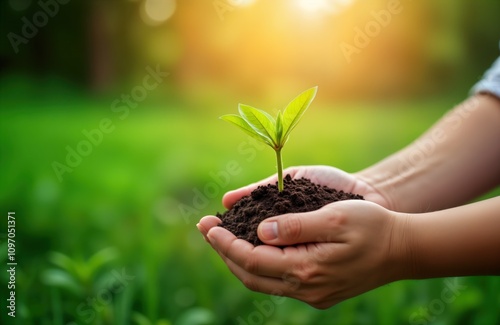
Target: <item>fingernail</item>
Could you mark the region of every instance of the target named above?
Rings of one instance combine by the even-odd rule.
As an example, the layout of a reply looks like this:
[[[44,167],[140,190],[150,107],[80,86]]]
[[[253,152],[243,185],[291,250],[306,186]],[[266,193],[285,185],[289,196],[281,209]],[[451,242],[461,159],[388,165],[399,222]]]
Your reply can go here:
[[[211,234],[207,234],[207,239],[210,244],[215,245],[216,245],[216,240],[211,236],[209,235]]]
[[[266,240],[272,240],[277,238],[278,236],[278,229],[277,222],[264,222],[260,227],[260,229],[261,239]]]
[[[207,236],[204,234],[206,233],[203,228],[200,224],[197,224],[196,226],[202,235],[202,236],[205,241],[205,242],[209,243]]]

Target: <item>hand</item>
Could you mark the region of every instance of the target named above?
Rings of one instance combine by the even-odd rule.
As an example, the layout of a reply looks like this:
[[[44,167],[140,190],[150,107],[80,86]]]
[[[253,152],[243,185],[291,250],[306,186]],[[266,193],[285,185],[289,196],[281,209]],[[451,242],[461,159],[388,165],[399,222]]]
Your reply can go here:
[[[200,222],[198,227],[207,240],[219,254],[232,272],[251,290],[298,299],[320,309],[327,308],[347,299],[401,278],[402,271],[402,259],[406,250],[404,246],[404,237],[405,217],[371,202],[354,200],[336,202],[312,212],[282,215],[267,219],[259,225],[258,232],[260,239],[267,244],[272,245],[289,246],[282,249],[274,246],[263,245],[256,247],[245,241],[237,238],[227,230],[217,226],[219,220],[213,216],[204,217]]]
[[[300,166],[285,169],[283,173],[284,176],[288,174],[294,179],[302,178],[302,177],[310,179],[314,183],[331,187],[337,190],[356,194],[363,195],[365,200],[371,201],[390,209],[389,203],[389,199],[385,197],[375,188],[366,182],[354,175],[333,167],[327,166]],[[276,174],[268,178],[233,191],[226,193],[223,198],[223,205],[229,209],[240,199],[244,196],[248,195],[259,186],[278,182]]]

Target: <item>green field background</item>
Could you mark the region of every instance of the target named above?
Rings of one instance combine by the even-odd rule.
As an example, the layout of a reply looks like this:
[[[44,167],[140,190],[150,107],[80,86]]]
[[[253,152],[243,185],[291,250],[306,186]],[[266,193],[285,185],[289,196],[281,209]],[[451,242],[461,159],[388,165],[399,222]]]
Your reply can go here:
[[[194,226],[201,217],[224,211],[221,200],[224,193],[276,173],[274,151],[257,143],[217,117],[236,112],[239,102],[275,113],[301,91],[317,85],[319,93],[282,152],[284,165],[331,165],[353,173],[367,167],[409,144],[468,95],[471,87],[498,56],[500,2],[491,0],[465,1],[396,1],[401,7],[397,14],[386,15],[394,1],[290,0],[72,0],[12,0],[0,2],[0,321],[1,325],[261,325],[382,324],[487,325],[500,324],[500,277],[470,277],[394,282],[324,310],[318,310],[296,300],[251,292],[232,274]],[[9,281],[8,212],[15,212],[15,318],[8,315]],[[147,75],[158,68],[162,74],[153,88],[143,92]],[[335,3],[343,9],[336,12],[315,9],[310,3]],[[37,18],[40,26],[31,36],[23,25]],[[348,57],[339,45],[346,43],[360,47]],[[123,96],[141,97],[131,105],[124,104]],[[41,5],[53,4],[45,22]],[[477,200],[499,195],[498,187]],[[12,33],[27,39],[15,45]]]
[[[274,301],[265,295],[250,292],[234,277],[202,238],[194,226],[201,216],[223,211],[220,199],[225,191],[245,185],[274,173],[273,151],[254,144],[251,140],[219,120],[213,110],[204,111],[178,103],[152,103],[145,101],[125,119],[121,121],[109,108],[110,100],[71,99],[27,96],[4,102],[9,108],[1,112],[2,157],[0,161],[2,212],[16,211],[17,315],[18,324],[119,324],[239,324],[322,324],[493,324],[499,321],[498,311],[500,279],[493,277],[468,277],[457,280],[461,287],[452,303],[440,303],[443,290],[448,286],[445,279],[397,282],[344,302],[326,311],[316,310],[300,302],[284,298]],[[332,165],[353,172],[368,166],[410,142],[462,98],[376,104],[313,105],[297,128],[284,152],[285,165],[318,164]],[[70,172],[63,173],[61,182],[52,165],[55,160],[64,165],[68,146],[76,150],[78,143],[86,139],[81,131],[95,129],[103,119],[111,119],[115,128]],[[120,288],[109,287],[118,272],[124,278]],[[7,281],[7,273],[2,272],[2,279]],[[4,311],[1,319],[8,320]],[[1,250],[7,251],[5,241]],[[7,256],[2,254],[2,265]]]

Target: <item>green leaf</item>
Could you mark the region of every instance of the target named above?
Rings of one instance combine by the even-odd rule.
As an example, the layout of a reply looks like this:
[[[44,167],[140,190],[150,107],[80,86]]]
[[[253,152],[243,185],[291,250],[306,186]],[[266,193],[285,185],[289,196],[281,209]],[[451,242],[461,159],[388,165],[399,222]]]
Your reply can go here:
[[[286,142],[287,138],[286,140],[283,136],[283,116],[281,112],[282,111],[279,111],[277,116],[276,123],[276,133],[277,143],[279,148],[283,147]]]
[[[239,111],[242,118],[251,126],[257,131],[272,140],[274,146],[277,144],[276,132],[275,123],[274,119],[267,113],[256,108],[243,104],[239,104]]]
[[[287,138],[292,130],[297,124],[313,100],[316,94],[317,90],[317,86],[305,91],[299,95],[290,102],[285,109],[283,113],[283,138]]]
[[[78,273],[78,272],[76,264],[71,258],[66,255],[59,252],[51,252],[48,257],[51,262],[71,274],[77,277]]]
[[[80,295],[84,290],[82,286],[66,271],[58,269],[46,269],[41,275],[41,279],[43,283],[49,286],[64,288],[68,290],[77,295]]]
[[[139,325],[152,325],[151,321],[144,315],[138,312],[133,312],[131,317],[133,321]]]
[[[103,266],[118,257],[118,252],[115,248],[111,247],[109,247],[99,251],[93,255],[92,255],[88,261],[89,272],[91,276],[92,275]]]
[[[249,135],[258,140],[265,143],[270,146],[272,147],[273,143],[272,139],[263,134],[260,133],[256,130],[246,121],[241,117],[237,115],[233,114],[227,114],[229,115],[224,115],[219,118],[223,120],[229,122],[234,125],[238,127],[248,134]]]
[[[296,126],[316,95],[317,87],[314,87],[303,92],[289,103],[283,112],[279,111],[276,120],[266,112],[244,104],[239,104],[239,112],[241,116],[233,114],[224,115],[219,118],[235,125],[254,138],[271,146],[276,153],[278,177],[278,187],[279,191],[283,191],[283,168],[281,155],[281,151],[287,141],[292,130]]]

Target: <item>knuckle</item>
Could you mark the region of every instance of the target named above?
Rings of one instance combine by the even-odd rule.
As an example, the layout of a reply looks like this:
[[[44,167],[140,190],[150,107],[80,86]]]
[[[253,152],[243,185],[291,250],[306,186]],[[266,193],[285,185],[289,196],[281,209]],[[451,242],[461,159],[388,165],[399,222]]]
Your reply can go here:
[[[346,225],[348,220],[345,214],[340,212],[340,211],[335,210],[331,212],[333,213],[329,213],[326,218],[327,218],[327,224],[328,224],[330,228],[338,228],[342,227]]]
[[[317,267],[315,263],[307,260],[303,262],[299,264],[298,264],[294,270],[293,275],[296,279],[297,278],[300,283],[307,284],[311,282],[318,274]]]
[[[251,254],[249,254],[245,260],[243,266],[244,270],[245,270],[249,273],[253,274],[257,274],[259,270],[259,264],[256,258]]]
[[[300,280],[296,277],[290,272],[286,272],[282,277],[284,284],[286,284],[288,292],[292,292],[296,291],[300,288],[301,284]]]
[[[290,217],[288,218],[287,218],[280,224],[278,228],[283,232],[279,234],[284,240],[293,241],[297,240],[300,238],[302,231],[302,225],[301,220],[295,217]]]

